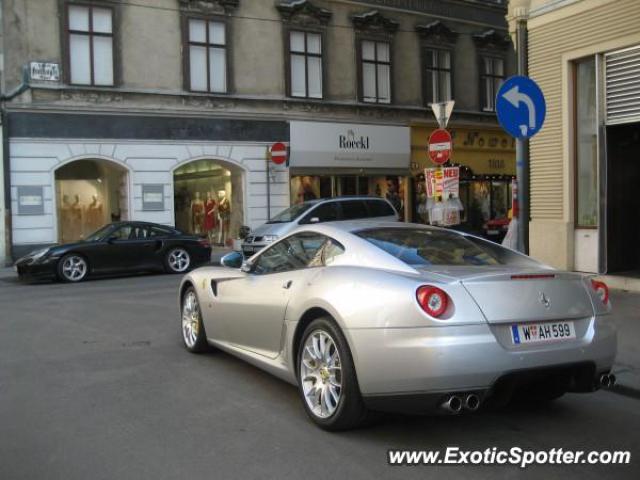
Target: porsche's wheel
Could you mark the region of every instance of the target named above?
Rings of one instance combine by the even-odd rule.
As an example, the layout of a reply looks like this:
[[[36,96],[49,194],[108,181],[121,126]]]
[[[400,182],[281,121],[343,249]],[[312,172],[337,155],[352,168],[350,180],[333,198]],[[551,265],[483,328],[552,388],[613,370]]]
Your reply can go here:
[[[183,295],[181,309],[181,324],[182,336],[186,349],[193,353],[200,353],[207,350],[208,346],[200,308],[197,296],[193,287],[189,287]]]
[[[58,263],[58,275],[60,279],[66,282],[79,282],[85,279],[89,270],[88,262],[83,256],[73,253],[64,256]]]
[[[181,247],[177,247],[172,249],[167,252],[165,259],[165,264],[166,270],[170,273],[182,273],[186,272],[189,268],[191,263],[191,259],[189,254],[186,249]]]
[[[331,318],[319,318],[310,323],[304,331],[298,350],[298,364],[299,390],[306,411],[312,420],[323,429],[335,431],[354,428],[362,424],[367,419],[367,411],[362,400],[351,355],[345,337]]]

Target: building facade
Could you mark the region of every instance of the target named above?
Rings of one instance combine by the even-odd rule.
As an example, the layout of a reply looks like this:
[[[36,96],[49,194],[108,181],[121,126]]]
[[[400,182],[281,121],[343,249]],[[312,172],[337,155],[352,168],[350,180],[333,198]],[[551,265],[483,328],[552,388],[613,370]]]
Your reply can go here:
[[[469,171],[490,182],[491,173],[512,175],[510,148],[498,137],[494,106],[495,89],[514,69],[514,55],[505,20],[506,6],[499,0],[408,1],[236,0],[141,0],[133,3],[98,0],[4,0],[2,21],[7,49],[3,83],[7,161],[10,246],[14,257],[37,246],[80,239],[105,222],[121,219],[146,220],[175,226],[228,245],[238,236],[241,225],[256,226],[292,203],[313,197],[352,194],[378,194],[395,198],[406,220],[414,218],[416,195],[427,158],[424,142],[435,123],[428,104],[455,98],[456,104],[450,126],[460,132],[457,138],[478,141],[477,147],[467,143],[465,156],[480,158]],[[269,146],[282,141],[291,147],[288,164],[275,165],[269,161]],[[492,199],[491,182],[480,194]]]
[[[634,0],[514,0],[509,4],[508,20],[513,30],[517,21],[526,21],[528,30],[528,57],[529,75],[541,85],[547,101],[547,117],[543,129],[530,142],[531,188],[530,254],[556,267],[587,272],[616,273],[640,270],[640,255],[637,248],[640,238],[637,214],[640,208],[637,186],[640,181],[640,165],[637,161],[640,147],[640,3]]]

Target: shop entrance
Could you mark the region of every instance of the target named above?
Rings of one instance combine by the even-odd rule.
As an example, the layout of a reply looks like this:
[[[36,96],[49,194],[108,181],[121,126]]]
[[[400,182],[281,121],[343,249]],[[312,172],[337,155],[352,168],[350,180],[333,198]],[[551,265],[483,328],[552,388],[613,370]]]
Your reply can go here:
[[[58,242],[65,243],[81,240],[104,225],[114,221],[128,220],[128,175],[126,169],[110,161],[88,159],[75,161],[65,165],[56,170],[55,176],[56,203],[58,227]]]
[[[359,195],[376,196],[388,199],[399,213],[402,219],[406,218],[404,195],[406,184],[406,177],[391,175],[293,175],[290,184],[291,203],[296,204],[305,201],[323,198],[330,198],[340,196]]]
[[[607,172],[606,237],[607,273],[634,272],[640,274],[640,221],[640,196],[637,192],[640,180],[640,123],[627,125],[613,126],[607,127]]]
[[[184,232],[209,238],[212,244],[231,246],[233,239],[238,238],[240,228],[244,221],[242,170],[238,167],[227,162],[216,160],[204,159],[191,162],[174,171],[174,207],[176,228]]]

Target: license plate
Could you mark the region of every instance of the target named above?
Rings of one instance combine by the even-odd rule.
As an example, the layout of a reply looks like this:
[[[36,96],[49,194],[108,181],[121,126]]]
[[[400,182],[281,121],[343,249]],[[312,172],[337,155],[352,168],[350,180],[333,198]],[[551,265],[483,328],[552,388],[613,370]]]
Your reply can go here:
[[[562,322],[554,322],[534,323],[520,324],[511,326],[512,338],[514,344],[520,344],[541,343],[565,340],[577,338],[573,321],[564,321]]]

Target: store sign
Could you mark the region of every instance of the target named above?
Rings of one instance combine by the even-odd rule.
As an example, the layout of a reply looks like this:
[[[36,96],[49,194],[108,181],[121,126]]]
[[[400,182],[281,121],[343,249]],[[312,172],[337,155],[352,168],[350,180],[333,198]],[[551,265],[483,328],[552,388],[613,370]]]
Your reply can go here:
[[[164,185],[161,184],[155,185],[146,184],[148,185],[142,185],[142,203],[143,211],[164,211],[165,208],[164,203]]]
[[[408,169],[410,160],[410,128],[404,127],[352,124],[344,124],[313,122],[290,122],[290,167],[343,168],[365,168]]]
[[[18,215],[44,215],[44,201],[43,186],[17,186],[18,208]]]
[[[40,81],[49,81],[56,82],[60,81],[60,71],[59,64],[55,63],[39,62],[30,62],[30,76],[31,80]]]

